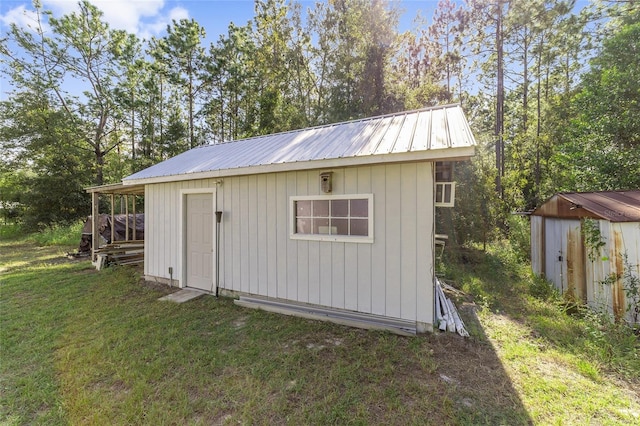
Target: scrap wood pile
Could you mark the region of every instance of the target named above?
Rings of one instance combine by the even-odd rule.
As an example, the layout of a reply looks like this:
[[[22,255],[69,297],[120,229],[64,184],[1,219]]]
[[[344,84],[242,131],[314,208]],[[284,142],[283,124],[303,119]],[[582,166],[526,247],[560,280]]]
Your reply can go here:
[[[141,264],[144,260],[144,242],[136,240],[134,241],[122,241],[115,243],[108,244],[95,250],[97,257],[97,268],[100,269],[111,264],[121,265],[136,264]]]
[[[445,283],[441,283],[436,277],[436,313],[438,328],[442,331],[456,332],[464,337],[469,337],[469,334],[466,329],[464,323],[460,317],[456,308],[452,301],[444,294],[443,286],[455,290]]]

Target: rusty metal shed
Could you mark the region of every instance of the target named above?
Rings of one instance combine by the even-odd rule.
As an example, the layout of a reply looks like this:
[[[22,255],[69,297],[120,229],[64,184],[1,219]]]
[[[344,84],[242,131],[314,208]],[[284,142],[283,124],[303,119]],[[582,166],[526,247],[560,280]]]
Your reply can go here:
[[[640,315],[638,297],[631,294],[633,287],[640,279],[640,190],[578,193],[557,193],[531,213],[531,258],[533,272],[548,279],[568,299],[587,304],[592,308],[609,313],[617,319],[637,323]]]

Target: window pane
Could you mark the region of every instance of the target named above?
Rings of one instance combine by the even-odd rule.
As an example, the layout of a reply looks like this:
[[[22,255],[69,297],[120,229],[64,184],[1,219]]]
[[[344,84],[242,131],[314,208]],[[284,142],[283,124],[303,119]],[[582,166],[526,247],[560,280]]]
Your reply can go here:
[[[311,221],[313,221],[309,218],[305,219],[298,218],[296,221],[296,233],[301,234],[310,234],[311,232]]]
[[[442,203],[443,201],[443,185],[441,184],[436,184],[436,188],[435,201],[437,203]]]
[[[364,236],[368,236],[368,219],[351,219],[351,235]]]
[[[313,222],[313,233],[316,234],[329,234],[329,219],[314,219]]]
[[[296,216],[299,217],[299,216],[310,217],[311,215],[311,201],[296,201]]]
[[[348,223],[348,219],[333,219],[331,220],[332,230],[332,234],[339,235],[349,235]]]
[[[364,218],[368,217],[368,199],[354,199],[350,200],[351,206],[351,211],[350,216],[353,217],[364,217]]]
[[[316,217],[328,217],[329,215],[329,200],[314,200],[313,203],[313,216]]]
[[[452,185],[446,185],[444,189],[445,189],[444,197],[443,202],[447,203],[451,203],[451,193]]]
[[[348,212],[349,200],[332,200],[331,207],[331,217],[348,217]]]

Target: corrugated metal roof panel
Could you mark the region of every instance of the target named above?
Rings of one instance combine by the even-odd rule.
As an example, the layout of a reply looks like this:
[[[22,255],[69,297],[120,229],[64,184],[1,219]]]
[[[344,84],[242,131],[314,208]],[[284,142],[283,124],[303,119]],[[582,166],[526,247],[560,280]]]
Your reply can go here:
[[[421,111],[418,115],[416,128],[414,132],[414,135],[411,148],[411,151],[420,151],[427,150],[428,146],[430,131],[430,127],[431,115],[430,111]]]
[[[593,217],[615,222],[640,222],[640,190],[625,191],[579,192],[560,193],[552,197],[535,210],[532,214],[540,216],[567,218]]]
[[[447,125],[447,117],[444,110],[432,110],[432,122],[430,140],[431,142],[430,149],[442,149],[450,146],[448,130]]]
[[[403,124],[397,137],[395,145],[393,148],[393,152],[397,153],[400,152],[409,152],[413,142],[415,135],[418,114],[407,114],[404,119]]]
[[[382,141],[386,133],[394,118],[395,117],[385,117],[378,121],[376,128],[374,130],[370,140],[360,153],[361,156],[368,155],[373,155]]]
[[[265,166],[272,166],[284,164],[348,158],[354,159],[372,156],[415,152],[462,147],[473,147],[475,142],[460,105],[449,105],[329,125],[198,147],[124,178],[124,182],[140,183],[146,179]]]

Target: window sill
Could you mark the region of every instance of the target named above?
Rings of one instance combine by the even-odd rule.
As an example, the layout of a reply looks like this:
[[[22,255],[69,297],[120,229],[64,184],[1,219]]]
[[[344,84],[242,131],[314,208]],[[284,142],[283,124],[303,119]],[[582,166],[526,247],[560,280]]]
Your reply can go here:
[[[308,234],[290,234],[290,239],[295,240],[317,241],[330,242],[353,243],[365,243],[372,244],[374,241],[373,237],[361,236],[352,236],[330,235]]]

